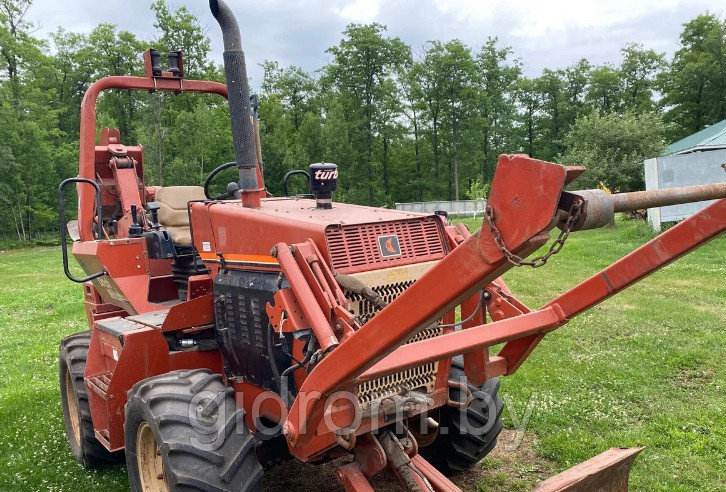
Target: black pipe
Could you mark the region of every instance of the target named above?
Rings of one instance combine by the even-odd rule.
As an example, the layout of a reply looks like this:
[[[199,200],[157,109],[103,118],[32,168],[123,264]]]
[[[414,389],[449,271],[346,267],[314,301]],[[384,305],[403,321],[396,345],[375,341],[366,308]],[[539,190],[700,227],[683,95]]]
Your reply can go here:
[[[260,185],[257,179],[257,160],[254,131],[251,116],[250,99],[245,58],[242,48],[239,26],[234,14],[223,0],[210,0],[209,4],[212,13],[218,22],[222,31],[224,44],[224,51],[223,56],[228,92],[228,100],[234,149],[236,161],[239,172],[239,185],[241,190],[258,189]]]

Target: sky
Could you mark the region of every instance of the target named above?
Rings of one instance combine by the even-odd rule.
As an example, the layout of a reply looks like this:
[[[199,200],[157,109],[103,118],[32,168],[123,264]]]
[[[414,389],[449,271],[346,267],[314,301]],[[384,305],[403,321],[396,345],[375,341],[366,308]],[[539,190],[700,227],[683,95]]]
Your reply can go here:
[[[457,38],[477,49],[491,36],[497,36],[502,44],[511,46],[524,65],[525,75],[538,76],[544,68],[563,68],[584,57],[594,64],[608,63],[619,64],[621,47],[629,42],[637,42],[669,56],[678,48],[678,39],[683,23],[706,11],[721,15],[726,12],[726,1],[718,0],[371,0],[227,0],[240,22],[249,73],[253,87],[259,87],[262,72],[258,64],[265,60],[276,60],[283,66],[293,64],[311,72],[325,65],[331,58],[324,51],[340,41],[342,32],[349,23],[377,22],[387,26],[389,35],[398,37],[411,46],[415,53],[421,53],[427,40],[447,40]],[[154,38],[153,15],[149,8],[151,0],[127,0],[120,2],[77,0],[35,0],[27,16],[39,27],[36,35],[46,35],[61,26],[68,31],[89,32],[99,23],[111,23],[144,39]],[[221,34],[204,0],[166,0],[171,7],[184,5],[197,15],[212,41],[212,57],[221,63]]]

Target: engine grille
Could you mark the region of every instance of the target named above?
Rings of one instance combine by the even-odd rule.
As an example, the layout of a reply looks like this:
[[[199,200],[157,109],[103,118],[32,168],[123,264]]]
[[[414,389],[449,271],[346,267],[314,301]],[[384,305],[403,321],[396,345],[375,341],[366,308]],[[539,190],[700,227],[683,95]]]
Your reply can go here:
[[[374,401],[398,394],[405,390],[418,390],[428,394],[432,393],[434,389],[438,367],[438,362],[433,362],[374,380],[364,382],[358,386],[358,399],[363,409]],[[430,262],[401,267],[361,273],[353,275],[381,295],[387,302],[391,302],[411,285],[436,262]],[[366,317],[371,315],[376,311],[371,303],[357,294],[345,291],[345,295],[351,303],[351,310],[357,316]],[[407,343],[415,342],[435,337],[442,334],[443,330],[437,323],[421,331],[411,338]],[[398,280],[390,283],[391,279]]]
[[[375,401],[400,393],[405,390],[422,390],[427,394],[433,393],[438,367],[438,362],[433,362],[374,380],[367,381],[358,386],[358,399],[362,407]],[[406,343],[411,343],[435,337],[442,334],[442,328],[436,324],[418,333]]]
[[[440,222],[434,217],[428,216],[419,218],[377,223],[328,226],[326,230],[326,240],[333,270],[340,273],[351,273],[442,259],[446,252],[440,228]],[[400,246],[400,255],[384,257],[379,249],[378,237],[396,235]]]

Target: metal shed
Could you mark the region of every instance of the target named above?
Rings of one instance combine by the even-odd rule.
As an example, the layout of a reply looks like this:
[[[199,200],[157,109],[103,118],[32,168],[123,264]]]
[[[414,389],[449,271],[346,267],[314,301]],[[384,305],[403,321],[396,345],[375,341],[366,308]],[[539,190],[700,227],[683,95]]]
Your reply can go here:
[[[682,186],[726,182],[726,119],[692,135],[669,145],[662,156],[644,161],[646,189],[650,190]],[[712,202],[708,201],[648,209],[648,221],[655,230],[660,230],[662,223],[682,220],[697,212]]]

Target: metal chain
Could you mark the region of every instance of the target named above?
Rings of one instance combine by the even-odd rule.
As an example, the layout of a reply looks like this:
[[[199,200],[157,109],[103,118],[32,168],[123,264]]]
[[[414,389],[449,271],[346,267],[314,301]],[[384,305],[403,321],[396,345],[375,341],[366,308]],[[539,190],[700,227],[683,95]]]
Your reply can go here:
[[[495,213],[492,205],[487,205],[486,210],[486,214],[493,239],[499,251],[506,257],[509,262],[518,267],[523,266],[529,266],[533,268],[538,268],[544,266],[550,258],[560,252],[566,241],[580,215],[580,203],[574,203],[569,212],[569,216],[564,227],[561,231],[558,237],[551,245],[547,253],[529,260],[524,259],[510,251],[506,246],[503,240],[500,232],[495,223]]]

